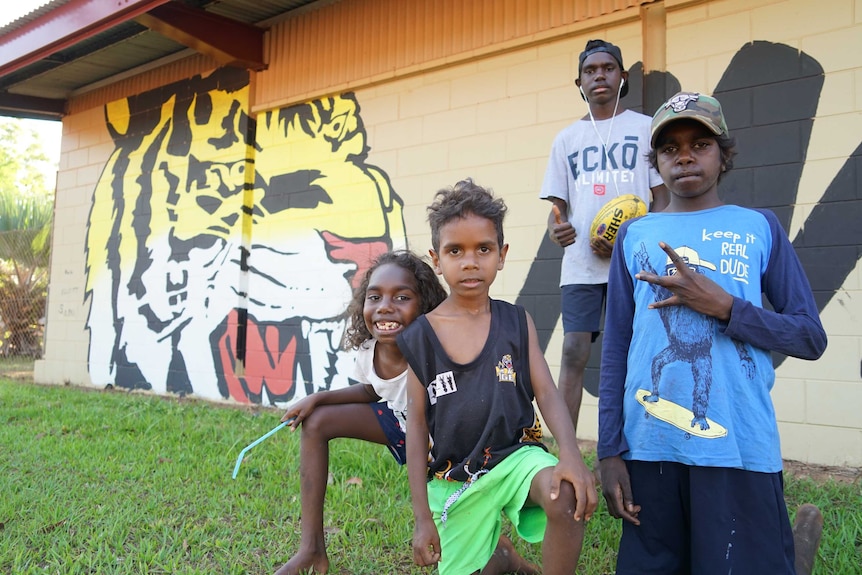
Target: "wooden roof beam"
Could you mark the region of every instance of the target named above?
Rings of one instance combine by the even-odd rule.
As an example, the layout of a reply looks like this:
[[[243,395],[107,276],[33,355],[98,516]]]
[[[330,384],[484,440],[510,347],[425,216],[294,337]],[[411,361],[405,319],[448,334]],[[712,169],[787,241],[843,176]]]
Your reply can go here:
[[[47,120],[60,120],[65,114],[65,100],[20,95],[5,93],[0,93],[0,116],[38,119]]]
[[[234,66],[259,71],[268,67],[264,61],[264,30],[255,26],[240,22],[199,9],[193,8],[177,2],[169,2],[138,16],[135,21],[177,42],[213,58],[222,65]]]

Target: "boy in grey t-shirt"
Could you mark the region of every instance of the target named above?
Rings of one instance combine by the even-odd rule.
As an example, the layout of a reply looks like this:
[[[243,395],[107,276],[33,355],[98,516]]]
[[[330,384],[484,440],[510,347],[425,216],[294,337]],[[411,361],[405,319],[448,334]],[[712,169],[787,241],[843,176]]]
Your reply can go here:
[[[553,203],[548,223],[550,239],[565,249],[561,269],[561,306],[564,334],[559,385],[576,429],[582,394],[584,372],[593,343],[599,334],[601,315],[605,301],[612,244],[603,238],[590,239],[588,235],[591,222],[601,207],[616,196],[636,194],[656,212],[667,206],[668,194],[659,174],[648,163],[650,117],[620,108],[620,99],[628,93],[627,74],[623,67],[621,51],[616,45],[600,40],[590,40],[579,57],[579,73],[575,82],[588,106],[588,114],[561,131],[554,140],[540,196]]]

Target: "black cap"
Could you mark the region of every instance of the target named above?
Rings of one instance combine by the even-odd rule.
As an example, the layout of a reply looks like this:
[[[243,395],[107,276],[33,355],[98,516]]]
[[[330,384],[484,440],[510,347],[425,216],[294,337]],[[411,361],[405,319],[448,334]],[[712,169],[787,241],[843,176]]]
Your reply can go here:
[[[621,51],[619,47],[611,43],[601,40],[589,40],[586,45],[584,51],[581,52],[579,56],[578,77],[580,77],[585,59],[591,55],[596,53],[603,52],[608,53],[616,59],[620,67],[620,71],[625,71]],[[624,83],[622,87],[621,96],[625,96],[628,92],[628,83]]]

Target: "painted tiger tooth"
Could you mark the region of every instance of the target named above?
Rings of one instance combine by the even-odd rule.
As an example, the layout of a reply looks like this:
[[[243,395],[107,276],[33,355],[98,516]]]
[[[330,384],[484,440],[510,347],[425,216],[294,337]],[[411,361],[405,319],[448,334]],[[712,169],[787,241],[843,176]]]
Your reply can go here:
[[[328,331],[329,337],[329,343],[332,350],[337,350],[340,348],[341,342],[346,326],[346,320],[341,320],[339,321],[333,322],[333,327]]]

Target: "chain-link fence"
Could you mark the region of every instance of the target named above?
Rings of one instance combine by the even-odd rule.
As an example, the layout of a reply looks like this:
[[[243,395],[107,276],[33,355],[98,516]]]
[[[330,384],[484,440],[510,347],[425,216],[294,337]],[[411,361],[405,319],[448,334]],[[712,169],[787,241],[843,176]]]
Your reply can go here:
[[[26,357],[37,358],[41,356],[47,295],[48,273],[46,252],[41,253],[33,247],[33,240],[37,232],[32,230],[0,232],[0,357]]]

